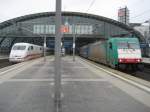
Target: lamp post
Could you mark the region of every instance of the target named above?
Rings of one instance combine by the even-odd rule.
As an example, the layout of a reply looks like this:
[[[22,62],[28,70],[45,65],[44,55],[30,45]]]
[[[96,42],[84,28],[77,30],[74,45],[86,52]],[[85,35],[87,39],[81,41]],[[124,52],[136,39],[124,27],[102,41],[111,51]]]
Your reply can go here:
[[[150,20],[148,21],[149,25],[149,34],[148,38],[150,38]]]
[[[145,36],[148,38],[150,38],[150,19],[146,21],[143,23],[148,23],[149,24],[148,31],[148,35]],[[145,35],[145,34],[144,33],[144,35]]]
[[[61,59],[60,55],[61,49],[61,35],[62,37],[61,32],[61,0],[56,0],[56,16],[55,14],[56,18],[56,24],[55,22],[56,26],[56,31],[55,35],[56,33],[55,42],[55,75],[54,88],[55,90],[54,93],[55,91],[54,96],[54,107],[55,105],[54,109],[54,112],[60,112],[61,110]]]

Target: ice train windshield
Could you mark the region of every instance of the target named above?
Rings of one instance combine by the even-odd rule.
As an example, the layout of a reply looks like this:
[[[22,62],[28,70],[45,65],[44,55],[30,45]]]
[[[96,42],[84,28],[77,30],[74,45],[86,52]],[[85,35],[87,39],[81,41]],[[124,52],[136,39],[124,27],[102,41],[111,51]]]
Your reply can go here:
[[[25,50],[26,48],[26,46],[22,46],[19,45],[15,46],[14,45],[13,50]]]

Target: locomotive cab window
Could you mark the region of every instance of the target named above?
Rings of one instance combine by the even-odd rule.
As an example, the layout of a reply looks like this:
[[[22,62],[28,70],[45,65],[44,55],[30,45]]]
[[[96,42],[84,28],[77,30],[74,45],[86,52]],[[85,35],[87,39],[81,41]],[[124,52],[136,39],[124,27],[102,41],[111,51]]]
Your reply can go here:
[[[112,49],[112,43],[110,41],[109,46],[109,48]]]
[[[140,49],[139,44],[135,43],[130,43],[132,42],[128,43],[128,48],[133,49]]]
[[[118,42],[118,48],[121,49],[128,49],[128,43],[126,42]]]

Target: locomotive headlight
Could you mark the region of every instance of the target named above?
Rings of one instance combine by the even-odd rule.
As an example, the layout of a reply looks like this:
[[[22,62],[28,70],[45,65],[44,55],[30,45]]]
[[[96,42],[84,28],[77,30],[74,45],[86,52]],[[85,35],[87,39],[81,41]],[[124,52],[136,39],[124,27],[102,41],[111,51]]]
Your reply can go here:
[[[122,62],[124,60],[120,59],[119,58],[119,62]]]
[[[140,62],[142,60],[138,59],[137,58],[137,62]]]

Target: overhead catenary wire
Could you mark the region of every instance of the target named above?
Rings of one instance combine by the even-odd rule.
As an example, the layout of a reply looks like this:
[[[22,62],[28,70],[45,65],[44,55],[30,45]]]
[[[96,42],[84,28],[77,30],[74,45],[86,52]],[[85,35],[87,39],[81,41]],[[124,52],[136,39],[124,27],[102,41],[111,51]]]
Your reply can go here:
[[[140,2],[140,5],[143,0],[137,0],[139,1],[135,1],[128,5],[128,6],[133,7],[136,5],[139,5]]]
[[[92,0],[87,10],[86,11],[87,13],[90,9],[94,4],[96,0]]]
[[[147,10],[135,16],[131,17],[131,19],[133,19],[141,16],[145,14],[150,12],[150,9]]]

